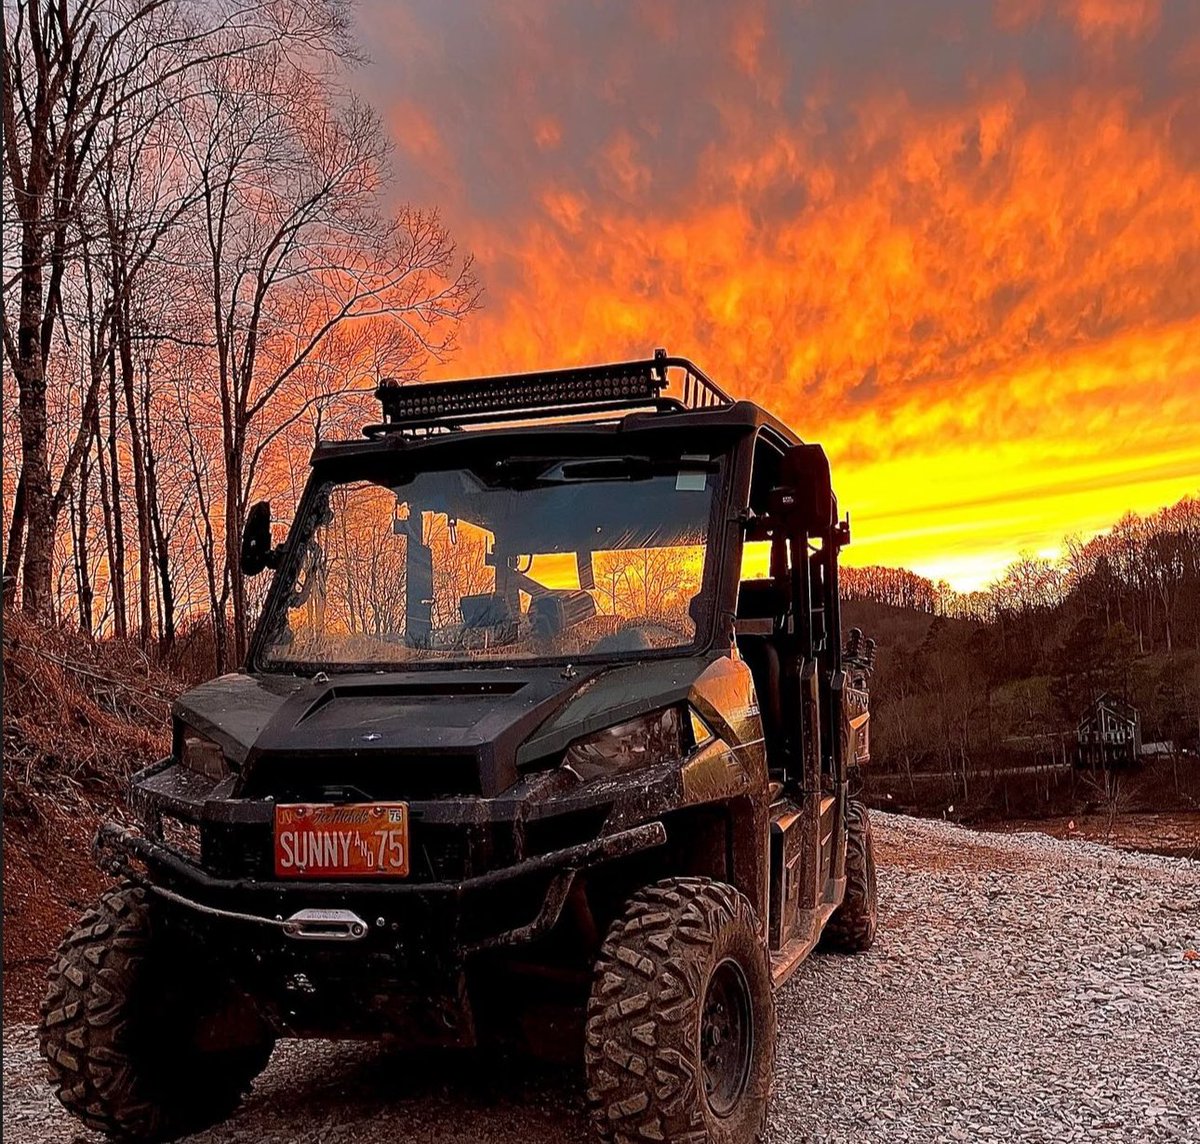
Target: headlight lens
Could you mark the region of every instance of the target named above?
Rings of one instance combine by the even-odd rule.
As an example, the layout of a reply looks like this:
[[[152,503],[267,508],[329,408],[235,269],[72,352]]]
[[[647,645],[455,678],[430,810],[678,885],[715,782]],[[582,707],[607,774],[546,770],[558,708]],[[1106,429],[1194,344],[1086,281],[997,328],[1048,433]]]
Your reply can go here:
[[[184,727],[181,740],[180,761],[185,768],[197,774],[214,779],[221,779],[230,772],[221,748],[213,741],[193,730]]]
[[[678,708],[672,707],[610,727],[573,743],[568,747],[563,765],[583,780],[595,779],[645,767],[680,756],[683,750],[681,717]]]

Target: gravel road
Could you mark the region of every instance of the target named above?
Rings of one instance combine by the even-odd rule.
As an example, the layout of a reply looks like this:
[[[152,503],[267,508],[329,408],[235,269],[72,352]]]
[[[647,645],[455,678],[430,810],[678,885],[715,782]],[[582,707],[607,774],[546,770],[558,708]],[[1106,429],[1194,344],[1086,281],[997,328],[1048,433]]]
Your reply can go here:
[[[783,991],[771,1141],[1200,1141],[1200,960],[1187,954],[1200,949],[1200,864],[1031,835],[979,834],[937,822],[876,815],[882,913],[879,941],[869,954],[852,957],[813,957]],[[283,1044],[235,1120],[194,1140],[208,1142],[463,1141],[475,1144],[541,1144],[588,1139],[579,1082],[574,1072],[474,1056],[455,1062],[435,1057],[417,1061],[375,1047]],[[5,1029],[3,1139],[9,1144],[94,1141],[60,1110],[45,1085],[30,1028]]]

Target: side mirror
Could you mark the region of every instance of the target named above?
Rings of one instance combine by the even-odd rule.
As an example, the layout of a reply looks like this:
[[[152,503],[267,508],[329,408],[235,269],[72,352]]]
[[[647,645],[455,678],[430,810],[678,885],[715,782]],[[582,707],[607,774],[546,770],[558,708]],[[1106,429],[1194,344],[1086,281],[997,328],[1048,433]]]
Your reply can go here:
[[[255,577],[267,568],[277,568],[281,553],[272,546],[271,525],[271,515],[269,502],[259,501],[252,506],[248,512],[241,545],[241,566],[244,574]]]
[[[823,449],[818,445],[803,444],[788,448],[782,461],[779,487],[771,490],[769,514],[790,533],[824,537],[835,527],[836,503],[832,492],[830,466]]]

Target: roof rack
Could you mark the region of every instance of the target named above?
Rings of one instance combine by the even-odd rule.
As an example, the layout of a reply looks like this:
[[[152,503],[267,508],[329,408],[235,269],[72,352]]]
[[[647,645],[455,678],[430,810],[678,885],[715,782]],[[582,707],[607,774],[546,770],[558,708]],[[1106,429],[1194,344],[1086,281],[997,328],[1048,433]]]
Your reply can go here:
[[[652,359],[539,372],[407,385],[388,378],[375,390],[383,411],[383,422],[366,426],[363,434],[374,438],[391,432],[426,433],[459,430],[468,425],[501,421],[597,414],[638,409],[653,409],[663,412],[714,408],[731,405],[733,400],[689,359],[668,356],[665,349],[657,349]],[[667,372],[673,368],[684,371],[677,394],[668,392],[674,384]]]

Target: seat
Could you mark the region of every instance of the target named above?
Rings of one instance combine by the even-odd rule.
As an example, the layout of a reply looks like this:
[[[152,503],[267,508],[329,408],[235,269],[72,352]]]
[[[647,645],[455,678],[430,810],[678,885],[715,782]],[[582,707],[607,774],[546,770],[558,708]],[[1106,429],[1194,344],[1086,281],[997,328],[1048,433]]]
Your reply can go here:
[[[769,580],[745,580],[740,585],[736,617],[736,641],[739,653],[751,671],[761,716],[769,770],[773,773],[782,769],[777,764],[782,758],[784,726],[781,661],[775,639],[777,620],[782,611],[773,582]]]

